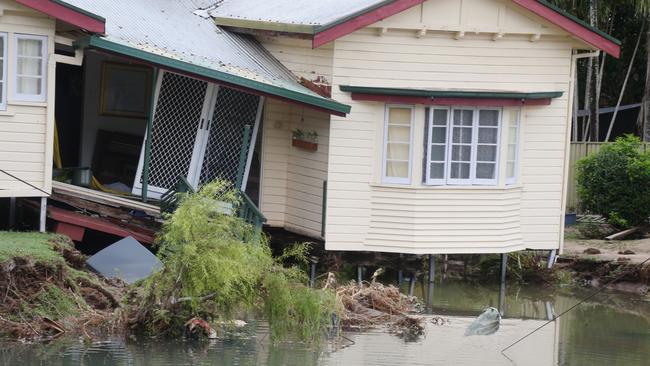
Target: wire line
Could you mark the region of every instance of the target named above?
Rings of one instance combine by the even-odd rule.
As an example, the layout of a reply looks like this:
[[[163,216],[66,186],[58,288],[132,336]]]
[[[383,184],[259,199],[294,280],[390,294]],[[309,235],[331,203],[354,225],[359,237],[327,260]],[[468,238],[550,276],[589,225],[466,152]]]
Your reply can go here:
[[[1,172],[33,188],[49,196],[51,194],[43,190],[22,179],[11,174],[4,170],[0,169],[0,173]]]
[[[519,343],[530,336],[554,321],[572,310],[583,303],[592,298],[606,289],[609,285],[623,277],[625,275],[632,271],[631,269],[624,272],[616,277],[588,296],[553,318],[519,339],[505,348],[500,351],[503,353],[515,345]],[[643,266],[646,262],[650,261],[650,257],[642,262],[635,266],[639,267]]]

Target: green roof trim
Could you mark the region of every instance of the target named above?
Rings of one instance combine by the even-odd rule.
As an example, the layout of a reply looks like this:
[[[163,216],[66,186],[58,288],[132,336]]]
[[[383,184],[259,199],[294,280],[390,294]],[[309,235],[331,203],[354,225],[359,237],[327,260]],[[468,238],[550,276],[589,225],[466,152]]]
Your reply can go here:
[[[104,23],[107,22],[105,18],[96,14],[90,12],[86,10],[70,4],[62,0],[49,0],[52,2],[60,5],[70,9],[74,11],[95,19]]]
[[[212,17],[218,26],[231,27],[250,29],[254,29],[288,33],[293,33],[315,35],[317,27],[312,25],[308,25],[285,23],[266,21],[242,19],[225,17]]]
[[[613,42],[620,46],[622,45],[622,42],[618,39],[595,27],[578,18],[572,14],[562,9],[555,5],[550,3],[546,0],[536,0],[541,4],[550,9],[565,17],[570,19],[575,22],[605,38],[612,42]]]
[[[493,99],[542,99],[557,98],[562,96],[564,92],[511,92],[489,91],[469,91],[447,90],[429,90],[419,89],[397,88],[369,87],[341,85],[340,90],[344,92],[379,95],[406,96],[412,97],[447,98]]]
[[[183,71],[211,79],[221,81],[242,87],[259,91],[271,95],[277,96],[331,111],[341,114],[347,114],[352,110],[350,106],[337,102],[333,100],[313,95],[309,95],[277,86],[264,83],[224,72],[159,55],[134,48],[118,43],[110,41],[98,36],[93,35],[76,44],[77,47],[93,47],[135,58],[156,64]]]

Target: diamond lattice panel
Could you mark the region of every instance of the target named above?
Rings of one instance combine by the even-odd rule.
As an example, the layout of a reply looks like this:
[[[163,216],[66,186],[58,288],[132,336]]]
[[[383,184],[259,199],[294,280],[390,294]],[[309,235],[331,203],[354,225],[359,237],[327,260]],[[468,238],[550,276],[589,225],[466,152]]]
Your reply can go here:
[[[171,188],[176,182],[179,175],[187,176],[189,170],[207,88],[207,82],[172,73],[166,72],[163,76],[153,121],[149,185],[166,189]]]
[[[214,112],[200,178],[200,185],[218,178],[235,182],[237,178],[237,173],[244,128],[247,124],[251,126],[251,134],[255,123],[260,97],[232,89],[221,87],[218,92],[214,108]]]

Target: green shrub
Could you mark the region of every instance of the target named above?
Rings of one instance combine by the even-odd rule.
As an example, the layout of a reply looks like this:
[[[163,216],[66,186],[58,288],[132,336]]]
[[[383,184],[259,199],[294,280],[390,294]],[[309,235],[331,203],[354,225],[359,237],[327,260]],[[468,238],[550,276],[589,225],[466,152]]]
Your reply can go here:
[[[650,154],[640,152],[640,140],[631,134],[617,139],[615,143],[605,145],[598,153],[585,157],[578,162],[577,169],[577,186],[581,204],[584,209],[592,213],[601,215],[607,219],[609,223],[622,229],[644,223],[650,214]]]
[[[138,291],[131,316],[133,328],[142,333],[172,337],[180,335],[187,320],[197,317],[210,321],[227,321],[251,313],[258,313],[269,321],[271,332],[275,339],[284,337],[291,333],[306,341],[316,340],[332,324],[331,317],[338,311],[332,290],[316,290],[306,286],[307,276],[299,267],[286,267],[283,262],[290,261],[304,265],[309,248],[308,244],[300,244],[287,248],[282,256],[273,259],[266,236],[257,234],[253,227],[238,217],[228,215],[224,207],[224,202],[236,208],[239,203],[237,193],[228,182],[218,181],[204,186],[199,192],[185,195],[174,213],[167,217],[158,240],[160,245],[159,255],[164,267],[144,281]]]

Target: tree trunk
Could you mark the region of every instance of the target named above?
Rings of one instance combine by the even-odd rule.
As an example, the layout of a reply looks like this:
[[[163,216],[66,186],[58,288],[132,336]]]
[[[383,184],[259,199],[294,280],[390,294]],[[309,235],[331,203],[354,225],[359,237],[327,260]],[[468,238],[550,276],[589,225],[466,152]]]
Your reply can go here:
[[[646,78],[645,83],[644,94],[641,111],[642,115],[642,135],[643,141],[650,141],[650,75],[650,25],[646,30],[646,46],[647,56],[646,64]],[[648,17],[650,18],[650,14]]]
[[[598,59],[591,58],[588,65],[592,68],[589,76],[591,77],[589,93],[589,111],[590,129],[589,133],[590,137],[590,141],[596,142],[599,141],[599,97],[598,89],[599,83],[598,79],[600,74],[599,69],[599,64]],[[590,26],[597,27],[597,0],[590,0]]]

